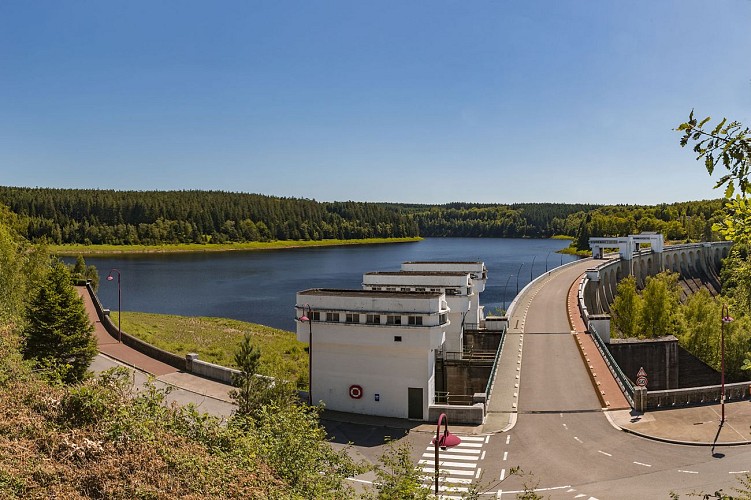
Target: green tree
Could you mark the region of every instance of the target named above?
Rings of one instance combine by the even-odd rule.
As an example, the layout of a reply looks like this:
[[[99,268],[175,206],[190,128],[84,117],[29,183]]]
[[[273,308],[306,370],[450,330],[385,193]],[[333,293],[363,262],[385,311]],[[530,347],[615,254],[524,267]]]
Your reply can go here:
[[[612,324],[616,332],[616,336],[621,336],[628,338],[636,337],[640,334],[639,327],[639,323],[642,306],[642,300],[637,291],[635,278],[632,276],[627,276],[618,283],[616,291],[616,296],[611,308],[611,312],[613,320]]]
[[[426,499],[432,497],[432,489],[424,487],[423,480],[423,474],[415,466],[411,457],[411,450],[408,444],[400,444],[390,441],[385,451],[379,458],[379,463],[376,467],[375,472],[378,479],[375,483],[377,498],[386,500],[397,499]]]
[[[677,327],[678,319],[677,312],[680,301],[680,291],[677,283],[678,277],[677,273],[664,272],[657,275],[647,277],[645,287],[642,293],[642,304],[640,316],[640,329],[647,338],[654,338],[677,333]]]
[[[73,383],[83,379],[93,358],[97,352],[96,340],[93,334],[94,328],[90,322],[82,301],[71,284],[71,277],[66,265],[58,261],[53,264],[41,286],[31,298],[26,309],[26,324],[23,354],[26,359],[33,359],[39,367],[66,383]]]

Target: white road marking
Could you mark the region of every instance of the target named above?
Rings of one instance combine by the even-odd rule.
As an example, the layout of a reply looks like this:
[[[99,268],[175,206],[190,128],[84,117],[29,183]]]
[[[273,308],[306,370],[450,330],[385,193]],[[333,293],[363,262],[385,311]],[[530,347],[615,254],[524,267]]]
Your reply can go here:
[[[506,461],[508,457],[508,451],[505,451],[503,457],[503,461]]]
[[[750,472],[748,470],[744,470],[742,471],[729,471],[729,474],[745,474]]]
[[[348,480],[362,483],[369,484],[373,484],[373,482],[368,480],[359,479],[355,478],[347,478]]]
[[[489,443],[490,435],[489,435],[487,436],[486,436],[485,440],[485,444],[488,444]]]
[[[598,452],[602,454],[607,456],[612,457],[612,454],[602,451],[603,450],[598,450]]]
[[[567,485],[563,486],[544,488],[536,488],[531,491],[535,491],[533,492],[551,491],[558,490],[567,488],[571,488],[571,485]],[[515,491],[508,491],[502,492],[505,494],[513,494],[526,493],[526,491],[524,490],[519,490]]]
[[[562,424],[564,428],[568,429],[567,425],[568,424],[564,423]]]
[[[450,453],[441,453],[439,458],[442,462],[445,459],[454,460],[476,461],[478,457],[474,456],[461,455],[457,455]],[[423,459],[428,459],[426,460],[434,459],[435,455],[427,452],[422,455]]]
[[[485,458],[486,451],[484,450],[483,450],[481,455],[480,460],[484,460]]]
[[[698,471],[680,470],[679,468],[678,472],[692,474],[698,474]]]
[[[580,498],[586,496],[585,494],[579,494],[574,497],[575,498]]]
[[[574,438],[577,442],[582,443],[584,442],[579,438],[575,436],[574,437]]]
[[[474,463],[457,462],[440,460],[439,465],[442,469],[445,467],[451,467],[470,468],[474,469],[478,466]],[[423,459],[418,461],[418,465],[430,465],[435,466],[435,460],[427,460]]]
[[[472,476],[476,473],[473,471],[467,471],[461,470],[447,469],[445,470],[441,470],[441,473],[464,476]],[[430,473],[434,473],[436,469],[432,468],[425,467],[421,468],[421,472]]]
[[[450,453],[455,454],[469,454],[480,455],[481,450],[477,449],[465,449],[461,447],[462,445],[458,446],[450,449]],[[433,445],[426,448],[426,453],[431,453],[429,454],[434,455],[434,449]],[[441,452],[441,456],[443,456],[445,452]]]
[[[475,475],[475,479],[479,479],[481,474],[481,470],[483,469],[479,468],[478,468]]]
[[[509,435],[507,435],[506,442],[507,446],[510,442],[511,436]]]
[[[505,479],[506,471],[507,470],[503,469],[501,471],[500,477],[500,481],[503,481]]]
[[[439,483],[471,484],[473,480],[465,478],[449,478],[440,476],[439,479]],[[431,476],[421,476],[419,480],[429,482],[434,485],[435,478],[432,474]]]
[[[467,441],[483,442],[487,442],[486,438],[482,437],[466,436],[461,436],[462,443],[469,442]]]
[[[567,490],[566,493],[570,493],[576,491],[576,489],[572,488],[571,488]]]
[[[635,461],[632,463],[639,465],[647,467],[652,467],[652,465],[639,462]]]

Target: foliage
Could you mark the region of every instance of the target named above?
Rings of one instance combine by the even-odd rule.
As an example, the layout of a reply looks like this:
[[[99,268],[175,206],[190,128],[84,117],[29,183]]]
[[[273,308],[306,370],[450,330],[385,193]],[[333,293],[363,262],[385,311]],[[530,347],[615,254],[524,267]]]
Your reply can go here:
[[[641,332],[648,338],[655,338],[670,335],[677,333],[677,311],[680,299],[680,290],[678,286],[678,275],[670,272],[664,272],[646,278],[646,285],[642,293],[642,305],[640,313]]]
[[[259,362],[258,373],[288,380],[302,387],[307,385],[308,359],[305,350],[305,344],[297,341],[293,333],[261,325],[223,318],[192,317],[136,312],[122,312],[122,330],[167,351],[182,355],[192,352],[199,354],[200,359],[225,366],[239,368],[235,361],[235,354],[238,344],[246,333],[252,337],[253,344],[262,352]],[[117,323],[118,315],[113,312],[112,319]]]
[[[411,447],[406,443],[399,444],[392,441],[387,444],[386,450],[379,458],[379,464],[375,470],[377,478],[375,485],[378,499],[390,500],[395,499],[426,499],[432,497],[432,489],[425,487],[423,483],[423,475],[415,466],[411,457]]]
[[[639,323],[641,316],[642,300],[640,296],[637,292],[636,281],[633,276],[627,276],[618,283],[616,291],[616,296],[611,308],[612,320],[612,329],[614,333],[620,332],[621,335],[627,338],[637,337],[639,334]]]
[[[40,369],[66,383],[70,383],[82,380],[86,374],[89,365],[97,352],[93,326],[89,320],[82,301],[71,284],[69,271],[64,264],[58,262],[53,264],[44,282],[30,301],[26,309],[26,321],[25,340],[23,352],[25,358],[35,360]]]
[[[72,279],[75,281],[87,281],[91,283],[92,288],[96,291],[99,285],[99,273],[94,265],[87,266],[84,258],[81,254],[77,255],[75,264],[70,269]]]

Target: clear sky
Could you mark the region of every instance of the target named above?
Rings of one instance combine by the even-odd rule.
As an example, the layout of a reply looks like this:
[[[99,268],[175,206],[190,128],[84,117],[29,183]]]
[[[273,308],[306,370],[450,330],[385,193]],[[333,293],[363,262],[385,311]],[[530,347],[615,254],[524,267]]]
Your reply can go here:
[[[1,185],[122,189],[211,189],[330,200],[442,203],[457,201],[496,203],[529,202],[655,203],[720,197],[714,183],[689,149],[680,149],[675,128],[695,108],[698,115],[727,116],[751,125],[751,0],[614,0],[296,1],[53,1],[1,0],[0,5],[0,181]]]

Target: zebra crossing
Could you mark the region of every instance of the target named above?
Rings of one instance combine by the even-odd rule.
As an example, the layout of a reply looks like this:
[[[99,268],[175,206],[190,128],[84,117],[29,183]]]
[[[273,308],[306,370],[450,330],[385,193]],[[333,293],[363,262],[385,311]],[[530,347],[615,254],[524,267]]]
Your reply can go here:
[[[481,468],[477,466],[484,454],[481,447],[489,441],[489,436],[482,437],[474,436],[459,436],[462,442],[455,447],[440,451],[439,460],[439,497],[443,499],[460,499],[461,495],[467,493],[472,482],[480,478]],[[434,488],[435,475],[435,449],[433,444],[428,444],[418,463],[418,467],[421,472],[425,487]]]

